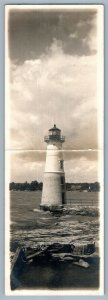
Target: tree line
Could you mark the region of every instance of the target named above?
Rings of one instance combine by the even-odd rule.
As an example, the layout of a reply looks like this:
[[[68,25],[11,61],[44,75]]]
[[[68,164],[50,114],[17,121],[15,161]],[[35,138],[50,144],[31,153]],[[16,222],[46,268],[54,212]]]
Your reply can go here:
[[[35,180],[33,181],[30,182],[30,183],[26,181],[24,183],[20,183],[12,182],[9,184],[9,190],[20,191],[35,191],[39,190],[42,191],[43,185],[43,183],[41,182],[39,182]],[[66,190],[69,191],[85,191],[92,192],[92,191],[96,192],[100,191],[100,187],[99,182],[95,182],[93,183],[66,183]]]
[[[14,190],[19,191],[17,190],[22,191],[26,191],[24,190],[33,191],[42,190],[43,183],[41,182],[39,182],[35,180],[36,181],[31,181],[29,184],[27,181],[23,183],[18,183],[12,182],[9,184],[9,188],[10,190]]]

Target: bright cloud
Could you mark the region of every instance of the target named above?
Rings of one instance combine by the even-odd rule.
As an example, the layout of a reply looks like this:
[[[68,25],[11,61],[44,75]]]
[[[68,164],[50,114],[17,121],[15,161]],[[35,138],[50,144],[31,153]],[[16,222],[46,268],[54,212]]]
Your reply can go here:
[[[36,179],[39,181],[43,181],[45,162],[46,151],[28,151],[16,152],[17,151],[10,153],[11,165],[11,181],[21,182],[34,180]],[[73,151],[67,152],[68,151],[64,152],[64,163],[66,182],[82,182],[86,181],[91,182],[98,180],[98,162],[96,159],[97,154],[96,151],[94,156],[92,153],[86,152],[87,153],[76,152],[71,152]]]
[[[97,65],[96,56],[84,56],[80,57],[76,56],[72,56],[64,53],[62,49],[62,45],[58,42],[54,40],[46,55],[41,56],[40,59],[26,61],[21,65],[11,65],[11,108],[10,125],[12,132],[11,138],[7,146],[12,149],[18,148],[19,149],[43,149],[44,145],[43,138],[49,128],[56,122],[58,127],[60,127],[66,136],[66,140],[65,149],[78,149],[97,148],[97,102],[96,87]]]

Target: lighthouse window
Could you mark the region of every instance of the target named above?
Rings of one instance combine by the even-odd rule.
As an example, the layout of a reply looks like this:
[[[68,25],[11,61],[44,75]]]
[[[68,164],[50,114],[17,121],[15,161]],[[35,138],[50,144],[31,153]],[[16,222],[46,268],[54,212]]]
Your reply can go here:
[[[60,168],[63,169],[63,160],[60,160]]]

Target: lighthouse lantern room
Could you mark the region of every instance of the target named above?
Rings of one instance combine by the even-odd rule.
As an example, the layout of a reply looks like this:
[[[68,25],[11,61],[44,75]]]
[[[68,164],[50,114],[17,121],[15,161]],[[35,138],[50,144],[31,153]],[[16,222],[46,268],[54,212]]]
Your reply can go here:
[[[44,176],[42,198],[40,207],[44,210],[54,210],[61,209],[66,202],[66,197],[65,180],[64,165],[62,149],[62,145],[65,141],[65,137],[61,135],[61,130],[57,128],[55,124],[54,124],[53,128],[49,129],[49,135],[44,137],[44,141],[47,143],[46,160]]]

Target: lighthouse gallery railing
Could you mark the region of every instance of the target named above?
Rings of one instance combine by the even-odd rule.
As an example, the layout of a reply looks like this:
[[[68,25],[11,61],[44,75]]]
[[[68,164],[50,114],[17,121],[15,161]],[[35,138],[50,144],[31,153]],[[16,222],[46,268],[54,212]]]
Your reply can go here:
[[[44,139],[45,142],[54,141],[55,140],[56,141],[65,142],[65,136],[53,135],[48,135],[50,136],[45,136]]]

